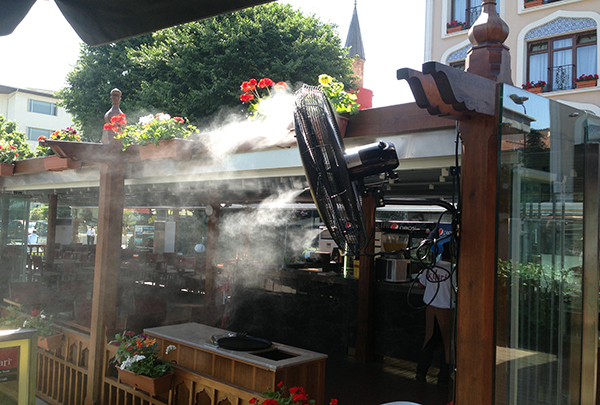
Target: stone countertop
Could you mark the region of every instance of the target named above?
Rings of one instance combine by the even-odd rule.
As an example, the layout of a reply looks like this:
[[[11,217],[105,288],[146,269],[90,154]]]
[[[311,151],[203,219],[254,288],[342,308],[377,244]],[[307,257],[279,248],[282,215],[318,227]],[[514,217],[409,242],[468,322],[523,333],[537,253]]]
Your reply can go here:
[[[144,329],[144,332],[158,337],[178,342],[226,357],[232,358],[238,360],[263,368],[275,371],[305,363],[317,361],[326,359],[328,355],[273,342],[271,348],[255,351],[238,351],[223,349],[211,343],[211,336],[216,335],[225,335],[232,332],[225,330],[196,323],[186,323],[184,324],[173,325]],[[292,356],[292,357],[280,360],[274,360],[259,356],[263,353],[272,351],[276,350]]]

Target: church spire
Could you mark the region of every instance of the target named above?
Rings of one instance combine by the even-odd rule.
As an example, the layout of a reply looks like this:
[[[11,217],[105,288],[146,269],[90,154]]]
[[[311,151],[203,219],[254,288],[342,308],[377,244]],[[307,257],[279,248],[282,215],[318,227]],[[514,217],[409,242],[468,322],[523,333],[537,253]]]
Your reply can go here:
[[[361,33],[360,28],[357,11],[357,1],[355,0],[354,5],[354,9],[353,14],[348,33],[346,40],[345,47],[349,48],[349,56],[353,57],[357,56],[365,61],[365,56]]]

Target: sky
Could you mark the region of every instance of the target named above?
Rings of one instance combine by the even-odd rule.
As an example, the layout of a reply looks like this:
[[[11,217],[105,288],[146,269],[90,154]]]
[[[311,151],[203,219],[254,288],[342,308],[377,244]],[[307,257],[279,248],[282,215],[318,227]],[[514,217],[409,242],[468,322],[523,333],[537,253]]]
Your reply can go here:
[[[406,67],[420,70],[423,62],[425,5],[425,0],[357,0],[357,7],[366,60],[365,65],[364,87],[374,91],[373,106],[379,107],[415,101],[407,84],[396,79],[396,70]],[[53,1],[38,0],[20,25],[9,36],[0,36],[0,54],[4,55],[0,68],[0,85],[58,91],[66,85],[66,76],[77,61],[81,40],[66,21]],[[354,8],[354,0],[279,0],[292,5],[308,15],[315,15],[325,22],[337,24],[340,37],[344,45]]]

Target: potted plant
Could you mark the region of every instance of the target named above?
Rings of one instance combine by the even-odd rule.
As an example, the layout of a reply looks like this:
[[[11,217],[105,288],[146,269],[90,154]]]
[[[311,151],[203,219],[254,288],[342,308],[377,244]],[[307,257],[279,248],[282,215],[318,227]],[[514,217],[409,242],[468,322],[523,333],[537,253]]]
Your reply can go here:
[[[305,388],[300,386],[293,387],[288,390],[285,388],[283,382],[279,382],[277,385],[277,390],[273,391],[269,389],[261,395],[267,399],[261,402],[256,398],[252,398],[249,402],[249,404],[254,405],[301,405],[307,404],[311,405],[315,404],[315,400],[309,400]],[[337,405],[338,403],[337,399],[331,399],[328,405]]]
[[[597,86],[597,82],[599,77],[598,74],[591,74],[587,75],[583,74],[582,75],[575,79],[576,84],[578,89],[579,88],[591,87],[595,87]]]
[[[31,314],[31,318],[26,319],[23,324],[23,328],[37,329],[38,333],[38,347],[50,351],[55,350],[61,347],[63,334],[55,332],[52,327],[52,316],[46,316],[43,311],[34,309]]]
[[[49,171],[59,171],[69,169],[77,169],[81,167],[81,162],[73,161],[67,158],[62,158],[56,155],[55,154],[51,147],[47,146],[44,142],[48,139],[44,136],[40,136],[38,140],[40,144],[37,146],[35,156],[38,157],[42,157],[45,169]],[[56,140],[76,142],[81,142],[81,137],[73,127],[69,127],[54,132],[50,135],[49,140]]]
[[[357,101],[357,94],[344,90],[344,84],[338,81],[334,78],[325,74],[321,74],[318,79],[319,81],[320,87],[331,104],[336,114],[336,119],[341,136],[343,137],[348,123],[350,115],[358,114],[360,106]]]
[[[105,129],[113,130],[116,134],[114,138],[122,140],[124,150],[131,145],[139,145],[140,158],[143,160],[160,159],[187,159],[191,158],[193,145],[191,141],[184,139],[189,137],[192,133],[196,132],[197,128],[191,125],[186,125],[186,118],[178,117],[172,117],[168,114],[163,113],[159,113],[155,115],[151,114],[140,118],[136,124],[123,127],[122,122],[125,117],[123,114],[111,118],[111,123],[105,124]]]
[[[546,82],[542,80],[539,80],[535,82],[533,81],[527,81],[524,85],[523,83],[522,88],[527,90],[533,93],[540,93],[544,91],[546,84]]]
[[[0,176],[9,176],[13,174],[14,170],[14,162],[18,156],[18,151],[17,147],[10,143],[2,139],[0,142]]]
[[[447,33],[452,33],[456,32],[461,31],[463,30],[466,24],[465,22],[462,22],[455,20],[452,21],[446,24],[447,26]]]
[[[149,393],[151,395],[155,396],[163,394],[169,391],[173,374],[171,362],[165,361],[159,356],[156,339],[151,339],[147,336],[142,334],[138,335],[132,332],[124,332],[121,334],[116,334],[115,339],[109,343],[118,345],[115,354],[114,362],[118,364],[118,369],[119,381]],[[166,349],[166,354],[177,348],[170,344]]]

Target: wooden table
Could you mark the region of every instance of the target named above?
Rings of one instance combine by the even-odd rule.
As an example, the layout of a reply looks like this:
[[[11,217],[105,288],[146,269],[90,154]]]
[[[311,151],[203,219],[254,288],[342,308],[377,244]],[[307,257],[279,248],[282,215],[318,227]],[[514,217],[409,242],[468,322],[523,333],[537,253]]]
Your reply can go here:
[[[220,348],[209,342],[212,335],[224,335],[231,332],[225,330],[195,323],[186,323],[145,329],[144,332],[158,341],[158,346],[163,354],[168,345],[174,345],[178,348],[163,358],[174,361],[179,365],[261,393],[270,388],[274,389],[280,381],[287,387],[301,386],[305,387],[310,398],[315,399],[317,405],[324,405],[325,370],[327,355],[276,343],[267,349],[251,352],[233,351]],[[274,360],[262,356],[275,357],[288,357],[280,360]]]

